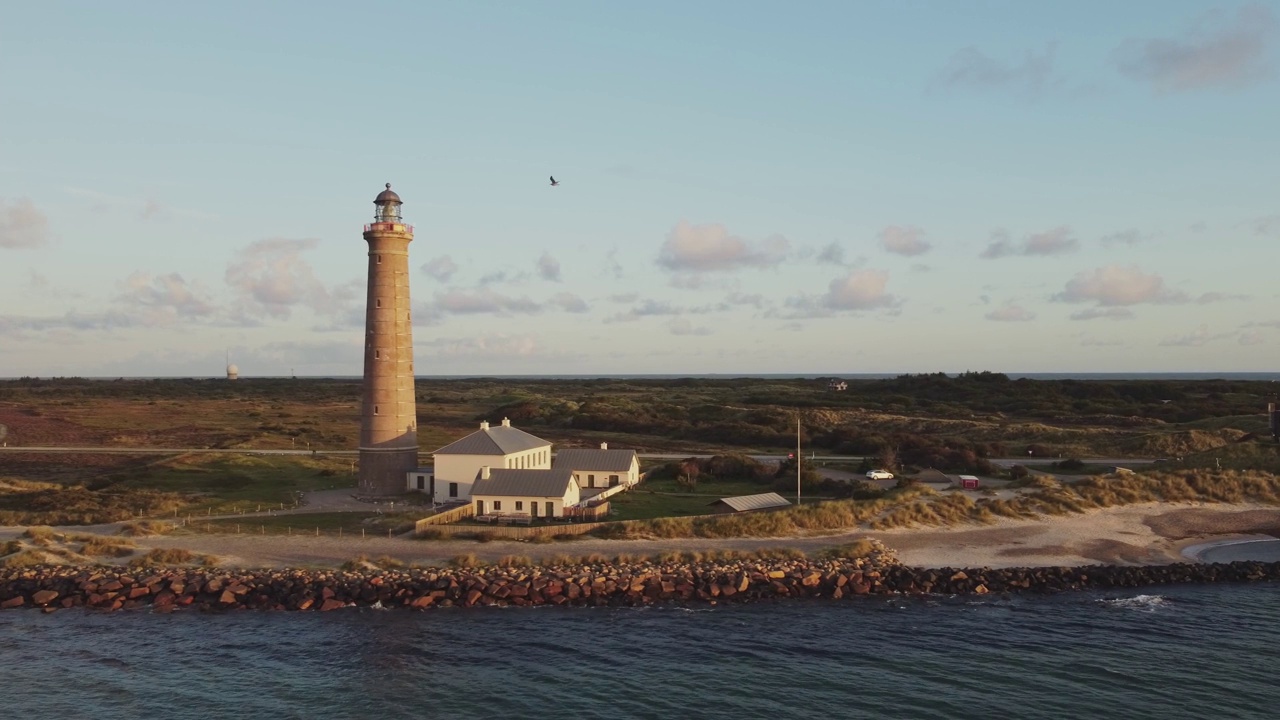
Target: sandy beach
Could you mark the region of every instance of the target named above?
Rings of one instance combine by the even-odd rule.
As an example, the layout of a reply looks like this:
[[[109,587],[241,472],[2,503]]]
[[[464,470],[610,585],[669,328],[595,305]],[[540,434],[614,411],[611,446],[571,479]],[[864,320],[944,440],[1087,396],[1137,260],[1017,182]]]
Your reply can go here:
[[[877,538],[896,551],[903,564],[921,567],[993,567],[1108,564],[1141,565],[1186,561],[1216,544],[1280,537],[1280,510],[1274,506],[1148,503],[1095,510],[1088,513],[1023,520],[1003,519],[991,524],[853,532],[833,535],[775,538],[609,540],[589,538],[541,544],[514,541],[418,540],[405,537],[351,538],[327,537],[181,534],[134,539],[141,550],[178,547],[219,557],[221,566],[246,568],[335,566],[364,554],[371,558],[389,556],[407,564],[440,565],[459,555],[474,554],[479,560],[494,561],[507,555],[526,556],[536,561],[555,555],[645,555],[688,550],[754,550],[783,547],[814,551],[866,537]],[[0,527],[0,541],[20,536],[23,527]],[[112,533],[111,525],[91,528],[65,528],[71,532]]]

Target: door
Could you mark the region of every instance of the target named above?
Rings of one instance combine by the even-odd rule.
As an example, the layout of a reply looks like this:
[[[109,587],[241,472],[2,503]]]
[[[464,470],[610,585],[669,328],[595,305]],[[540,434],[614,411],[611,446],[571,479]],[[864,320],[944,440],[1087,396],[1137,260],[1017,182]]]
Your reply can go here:
[[[535,519],[538,518],[538,505],[537,501],[531,501],[530,504],[531,518]]]
[[[554,517],[554,507],[553,502],[547,501],[545,504],[546,516],[549,518]]]
[[[485,508],[484,501],[480,500],[476,500],[476,515],[485,515]]]

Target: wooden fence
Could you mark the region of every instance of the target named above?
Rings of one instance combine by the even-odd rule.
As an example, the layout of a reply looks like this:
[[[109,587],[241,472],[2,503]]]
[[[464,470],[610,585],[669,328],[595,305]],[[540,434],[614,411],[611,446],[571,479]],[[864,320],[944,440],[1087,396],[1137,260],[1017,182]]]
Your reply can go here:
[[[423,527],[453,523],[466,518],[475,516],[475,508],[474,503],[467,503],[467,504],[418,520],[415,524],[415,531],[420,532]]]
[[[420,536],[426,533],[443,538],[463,537],[481,535],[491,538],[514,539],[526,539],[539,536],[570,536],[587,534],[599,529],[609,527],[627,527],[634,523],[643,524],[651,521],[645,520],[621,520],[617,521],[586,522],[525,527],[505,526],[447,525],[422,525],[420,520],[415,533]],[[679,519],[695,520],[722,517],[722,515],[699,515],[697,516],[685,516]]]

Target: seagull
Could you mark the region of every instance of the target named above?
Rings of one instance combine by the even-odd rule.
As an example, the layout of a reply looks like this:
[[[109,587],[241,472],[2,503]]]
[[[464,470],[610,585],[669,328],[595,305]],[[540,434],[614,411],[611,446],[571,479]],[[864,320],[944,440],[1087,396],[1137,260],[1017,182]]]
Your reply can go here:
[[[551,187],[558,186],[559,182],[553,177],[555,176],[550,176],[550,183]]]

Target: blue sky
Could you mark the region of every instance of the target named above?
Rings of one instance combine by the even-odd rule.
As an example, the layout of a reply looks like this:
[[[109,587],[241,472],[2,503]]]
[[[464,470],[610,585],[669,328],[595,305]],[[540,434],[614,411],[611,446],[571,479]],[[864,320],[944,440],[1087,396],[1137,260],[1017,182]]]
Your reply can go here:
[[[1280,3],[752,2],[89,3],[48,1],[6,9],[0,48],[0,375],[218,375],[228,348],[244,375],[360,374],[366,255],[360,231],[384,182],[392,182],[417,233],[411,254],[419,374],[890,372],[984,369],[1014,372],[1273,371],[1280,334],[1280,131]]]

